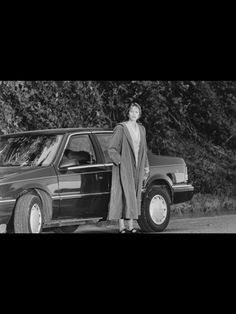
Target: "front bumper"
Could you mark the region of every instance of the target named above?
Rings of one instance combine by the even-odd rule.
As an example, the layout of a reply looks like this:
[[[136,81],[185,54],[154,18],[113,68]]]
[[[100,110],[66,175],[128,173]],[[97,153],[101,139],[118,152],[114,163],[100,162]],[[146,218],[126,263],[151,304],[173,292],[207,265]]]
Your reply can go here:
[[[14,208],[16,200],[0,200],[0,224],[7,224],[11,218],[12,212]]]
[[[194,194],[194,187],[190,184],[183,184],[179,185],[176,185],[172,186],[173,194],[173,204],[176,204],[184,202],[189,201],[191,200]]]

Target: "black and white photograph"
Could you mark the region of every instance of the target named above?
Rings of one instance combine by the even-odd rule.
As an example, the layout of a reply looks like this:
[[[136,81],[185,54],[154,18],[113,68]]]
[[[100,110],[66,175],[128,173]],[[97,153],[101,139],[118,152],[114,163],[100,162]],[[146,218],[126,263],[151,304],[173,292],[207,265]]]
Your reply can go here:
[[[67,81],[39,80],[0,80],[0,238],[8,234],[119,234],[119,237],[140,237],[144,234],[160,235],[165,234],[207,234],[236,233],[236,81],[222,80],[129,80],[125,81],[111,80],[71,80]]]

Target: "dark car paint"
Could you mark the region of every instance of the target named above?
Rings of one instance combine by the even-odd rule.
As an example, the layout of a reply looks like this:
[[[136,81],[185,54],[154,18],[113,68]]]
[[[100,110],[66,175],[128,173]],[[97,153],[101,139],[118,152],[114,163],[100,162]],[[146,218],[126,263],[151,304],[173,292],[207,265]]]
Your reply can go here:
[[[20,195],[24,194],[24,192],[33,189],[39,189],[44,191],[48,193],[52,197],[58,195],[59,188],[57,175],[55,169],[53,165],[44,168],[38,167],[34,167],[33,169],[29,167],[15,167],[15,173],[13,176],[12,170],[13,169],[9,170],[10,174],[6,175],[7,168],[2,168],[4,169],[5,177],[2,179],[0,179],[0,195],[4,195],[4,199],[8,200],[8,202],[0,203],[0,212],[4,211],[5,213],[4,217],[7,221],[1,223],[7,223],[11,215],[13,209],[16,201]],[[52,203],[54,216],[57,217],[59,209],[59,200],[54,198]]]
[[[104,199],[108,201],[108,192],[106,177],[106,173],[104,173],[104,166],[99,166],[95,165],[88,168],[74,167],[70,170],[58,170],[59,191],[58,191],[61,197],[60,204],[61,211],[60,212],[60,218],[73,218],[94,217],[103,215],[102,213],[106,210],[107,206],[107,202],[104,203]],[[76,208],[80,210],[75,211]],[[96,207],[93,205],[96,204]]]
[[[17,136],[29,134],[64,134],[63,138],[53,161],[51,165],[46,167],[0,167],[0,196],[4,196],[4,200],[0,202],[0,223],[8,223],[12,214],[17,199],[25,192],[32,189],[38,189],[47,192],[52,198],[53,213],[52,220],[63,219],[78,218],[77,219],[98,217],[106,219],[110,195],[112,164],[106,162],[96,134],[106,132],[112,133],[111,129],[72,129],[63,129],[23,132],[13,135]],[[192,199],[194,188],[190,185],[186,184],[178,186],[174,185],[171,175],[173,171],[180,171],[184,169],[185,163],[182,158],[162,156],[156,156],[149,151],[148,155],[150,166],[150,174],[143,191],[143,195],[148,186],[160,180],[168,184],[172,203],[176,203]],[[84,133],[88,133],[93,145],[97,160],[95,165],[82,166],[65,169],[60,169],[60,161],[70,136]]]

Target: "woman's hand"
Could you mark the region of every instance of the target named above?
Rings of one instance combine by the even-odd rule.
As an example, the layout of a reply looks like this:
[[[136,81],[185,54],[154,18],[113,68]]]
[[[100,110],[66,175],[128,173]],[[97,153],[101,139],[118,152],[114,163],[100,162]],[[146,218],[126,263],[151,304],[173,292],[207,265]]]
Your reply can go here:
[[[145,167],[144,170],[144,181],[146,181],[149,175],[150,171],[149,167]]]

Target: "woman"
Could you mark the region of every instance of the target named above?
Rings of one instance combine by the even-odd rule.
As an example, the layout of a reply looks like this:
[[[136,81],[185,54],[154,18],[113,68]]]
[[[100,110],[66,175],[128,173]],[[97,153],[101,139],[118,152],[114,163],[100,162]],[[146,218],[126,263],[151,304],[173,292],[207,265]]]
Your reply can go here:
[[[147,176],[149,172],[149,167],[147,155],[146,134],[145,128],[139,123],[136,122],[141,116],[141,109],[140,105],[136,103],[132,103],[128,109],[128,121],[120,123],[116,126],[108,149],[108,153],[114,164],[112,172],[112,182],[111,193],[108,216],[108,220],[119,219],[119,227],[120,233],[125,233],[129,232],[134,233],[138,231],[138,230],[134,228],[133,222],[138,219],[138,217],[141,213],[141,190],[143,181]],[[128,230],[125,226],[125,219],[128,223]]]

